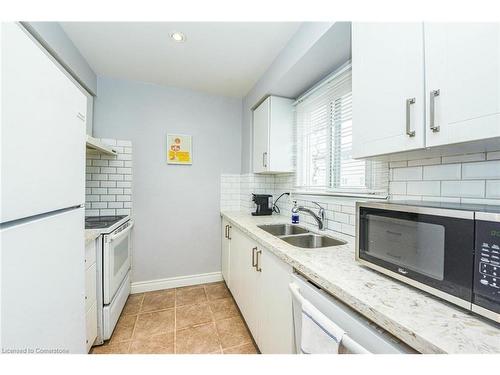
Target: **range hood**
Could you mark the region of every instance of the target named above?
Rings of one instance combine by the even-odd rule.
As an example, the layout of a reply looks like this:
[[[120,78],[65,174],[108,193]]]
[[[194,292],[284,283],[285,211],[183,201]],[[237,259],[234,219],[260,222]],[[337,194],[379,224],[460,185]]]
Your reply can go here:
[[[103,143],[98,139],[87,135],[86,140],[86,147],[92,149],[96,150],[102,153],[109,155],[117,155],[117,151],[111,146],[107,145]]]

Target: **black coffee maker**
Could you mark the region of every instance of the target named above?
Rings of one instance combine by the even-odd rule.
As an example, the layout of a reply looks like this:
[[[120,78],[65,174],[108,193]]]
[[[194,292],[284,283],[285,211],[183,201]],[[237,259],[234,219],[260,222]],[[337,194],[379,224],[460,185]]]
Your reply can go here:
[[[272,199],[272,195],[264,194],[252,194],[252,200],[256,205],[256,211],[251,213],[254,216],[272,215],[272,208],[273,204]]]

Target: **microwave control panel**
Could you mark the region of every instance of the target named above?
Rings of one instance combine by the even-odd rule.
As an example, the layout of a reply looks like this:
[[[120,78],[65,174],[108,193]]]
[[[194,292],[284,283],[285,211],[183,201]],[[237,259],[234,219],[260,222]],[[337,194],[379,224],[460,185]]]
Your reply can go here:
[[[475,256],[474,285],[473,291],[475,304],[495,312],[500,312],[500,222],[476,220]]]

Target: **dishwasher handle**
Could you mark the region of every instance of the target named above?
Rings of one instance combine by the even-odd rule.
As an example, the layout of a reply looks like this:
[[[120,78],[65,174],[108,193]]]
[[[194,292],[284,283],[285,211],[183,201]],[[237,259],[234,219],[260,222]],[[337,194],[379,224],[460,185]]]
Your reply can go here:
[[[347,333],[342,336],[340,344],[352,354],[372,354],[362,346],[352,339],[351,339]],[[300,294],[300,289],[298,285],[293,282],[289,284],[289,288],[292,294],[293,299],[300,303],[301,306],[303,302],[311,303],[308,301]]]

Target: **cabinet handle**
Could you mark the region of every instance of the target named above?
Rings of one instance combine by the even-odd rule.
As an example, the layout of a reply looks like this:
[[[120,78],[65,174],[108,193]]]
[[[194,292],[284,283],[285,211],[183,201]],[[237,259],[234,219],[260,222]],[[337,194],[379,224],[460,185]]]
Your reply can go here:
[[[267,167],[267,152],[265,152],[262,154],[263,158],[262,161],[263,167]]]
[[[256,256],[255,252],[257,251],[257,247],[253,247],[255,248],[252,248],[252,267],[256,267],[257,266],[256,261]]]
[[[430,129],[434,132],[439,132],[440,130],[440,126],[435,125],[435,98],[440,95],[440,89],[436,89],[438,90],[434,90],[430,91]]]
[[[257,272],[262,272],[262,269],[259,264],[259,254],[263,253],[262,252],[262,250],[258,250],[256,253],[256,262],[255,267]]]
[[[228,224],[227,235],[227,239],[231,240],[230,233],[230,229],[233,227],[229,225]]]
[[[416,99],[414,98],[410,98],[406,100],[406,134],[410,137],[414,137],[415,135],[415,130],[411,130],[411,122],[410,109],[411,105],[415,103]]]
[[[228,239],[228,225],[225,225],[225,234],[224,234],[226,239]]]

